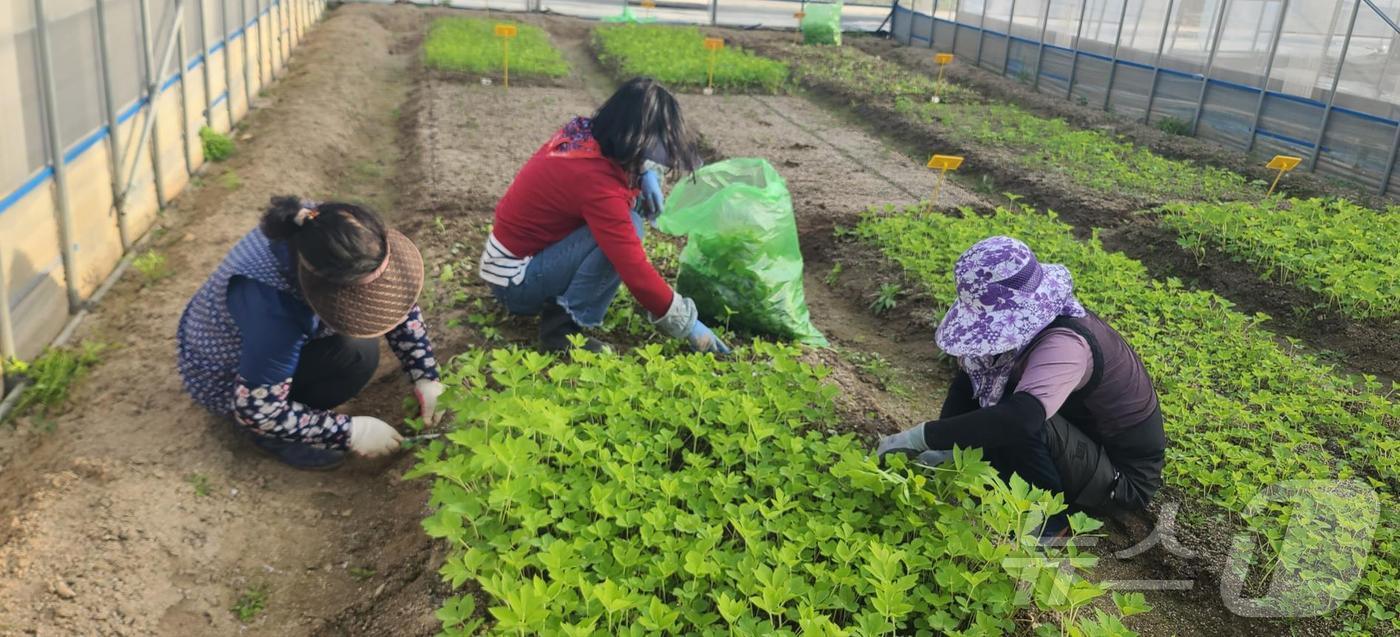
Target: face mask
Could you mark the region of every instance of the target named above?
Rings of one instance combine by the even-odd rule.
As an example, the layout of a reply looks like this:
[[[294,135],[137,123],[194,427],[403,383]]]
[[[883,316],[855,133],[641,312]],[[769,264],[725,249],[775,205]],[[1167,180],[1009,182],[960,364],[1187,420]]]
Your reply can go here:
[[[653,141],[649,146],[646,155],[646,161],[649,165],[654,165],[663,170],[669,170],[670,166],[670,158],[664,146],[659,142]]]

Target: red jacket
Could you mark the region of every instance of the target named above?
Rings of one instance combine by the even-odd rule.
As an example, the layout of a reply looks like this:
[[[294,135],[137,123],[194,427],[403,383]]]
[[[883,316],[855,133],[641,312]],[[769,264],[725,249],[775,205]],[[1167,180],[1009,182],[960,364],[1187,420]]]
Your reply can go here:
[[[586,225],[630,292],[648,312],[658,317],[667,313],[673,300],[673,290],[650,263],[631,219],[632,204],[640,191],[631,187],[630,178],[617,163],[601,155],[587,130],[587,119],[577,118],[537,151],[522,167],[495,209],[493,234],[504,247],[518,257],[532,256]]]

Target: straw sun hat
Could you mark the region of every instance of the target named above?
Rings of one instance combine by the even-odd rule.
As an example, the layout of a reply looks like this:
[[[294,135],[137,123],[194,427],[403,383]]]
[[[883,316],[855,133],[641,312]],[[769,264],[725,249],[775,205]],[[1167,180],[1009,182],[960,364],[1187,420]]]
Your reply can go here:
[[[424,263],[420,252],[409,238],[394,229],[386,229],[387,256],[377,269],[350,283],[338,282],[317,273],[303,261],[299,263],[299,283],[305,299],[318,316],[337,332],[351,337],[366,338],[384,335],[404,321],[408,313],[417,302],[424,284]]]

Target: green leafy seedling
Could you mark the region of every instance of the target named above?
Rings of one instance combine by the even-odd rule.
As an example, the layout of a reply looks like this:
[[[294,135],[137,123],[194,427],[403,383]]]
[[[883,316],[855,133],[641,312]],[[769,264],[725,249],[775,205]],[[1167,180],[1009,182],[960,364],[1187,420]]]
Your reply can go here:
[[[91,367],[98,363],[107,346],[101,343],[87,342],[78,347],[61,347],[48,349],[32,362],[12,360],[5,363],[4,374],[12,380],[27,379],[30,385],[19,398],[6,420],[32,414],[42,417],[56,415],[66,403],[73,385],[87,373]]]
[[[869,307],[876,315],[882,315],[887,313],[897,307],[898,299],[903,290],[899,284],[895,283],[886,283],[881,285],[877,292],[875,299],[872,301]]]
[[[188,476],[188,482],[192,485],[194,493],[196,497],[206,497],[210,495],[212,488],[209,477],[203,474],[195,473]]]
[[[224,188],[230,191],[240,189],[243,183],[239,175],[234,170],[229,170],[221,174],[217,179],[219,184]]]
[[[237,599],[230,610],[240,622],[245,624],[249,623],[265,611],[267,602],[268,592],[266,585],[258,584],[244,591]]]
[[[149,284],[167,278],[173,274],[173,270],[169,266],[164,255],[151,249],[142,253],[132,260],[132,265],[142,277],[144,283]]]
[[[1126,618],[1131,616],[1152,611],[1152,606],[1147,602],[1145,596],[1139,592],[1122,594],[1124,593],[1113,592],[1112,597],[1113,601],[1122,616]]]
[[[219,133],[205,125],[199,129],[199,135],[205,159],[216,162],[221,162],[229,158],[234,153],[234,143],[230,137]]]
[[[824,282],[829,286],[835,286],[839,280],[843,272],[843,266],[840,261],[836,261],[828,273],[824,276]]]

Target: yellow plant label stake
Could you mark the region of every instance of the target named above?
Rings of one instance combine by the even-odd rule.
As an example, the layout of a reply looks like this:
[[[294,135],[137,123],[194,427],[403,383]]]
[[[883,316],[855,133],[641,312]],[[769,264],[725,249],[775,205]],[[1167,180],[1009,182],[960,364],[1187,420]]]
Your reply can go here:
[[[939,67],[939,71],[935,86],[935,94],[930,101],[936,104],[941,102],[941,89],[943,81],[944,70],[947,64],[951,63],[954,59],[954,55],[950,53],[937,53],[934,58]]]
[[[939,171],[939,175],[930,205],[931,207],[937,203],[947,172],[951,170],[956,170],[960,167],[964,160],[963,156],[958,156],[934,154],[928,162],[927,167]]]
[[[1266,194],[1266,197],[1271,195],[1284,174],[1291,171],[1299,165],[1302,160],[1301,157],[1281,155],[1276,155],[1266,166],[1266,168],[1279,171]]]
[[[640,4],[645,10],[645,16],[650,19],[652,10],[657,6],[654,0],[641,0]]]
[[[716,59],[718,51],[723,48],[724,42],[722,38],[708,37],[704,39],[704,48],[710,52],[709,57],[707,81],[707,93],[713,93],[713,78]]]
[[[493,27],[495,36],[501,39],[503,48],[503,63],[504,87],[509,88],[509,40],[516,37],[518,31],[517,26],[510,24],[497,24]]]

